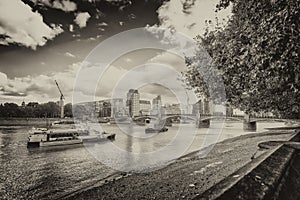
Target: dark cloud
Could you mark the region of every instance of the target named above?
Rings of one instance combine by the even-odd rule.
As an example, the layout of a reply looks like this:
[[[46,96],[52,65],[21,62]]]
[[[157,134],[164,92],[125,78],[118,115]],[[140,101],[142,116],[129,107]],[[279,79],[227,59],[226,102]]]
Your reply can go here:
[[[34,5],[38,5],[42,7],[45,7],[57,9],[61,10],[65,12],[71,12],[76,10],[77,8],[77,6],[75,2],[68,0],[30,0]]]
[[[158,23],[156,10],[161,6],[162,1],[158,0],[148,1],[144,0],[122,1],[91,1],[85,0],[71,1],[76,3],[77,7],[75,11],[68,12],[42,4],[36,4],[29,0],[21,0],[26,4],[31,7],[32,11],[41,15],[45,24],[49,27],[54,26],[58,26],[64,31],[51,40],[49,40],[42,46],[37,46],[35,51],[20,44],[12,43],[7,46],[0,44],[0,71],[7,74],[11,78],[37,74],[43,74],[48,72],[61,71],[65,70],[71,64],[82,61],[98,43],[113,35],[132,28],[144,27],[148,24],[152,25]],[[81,28],[74,23],[77,13],[87,13],[91,16],[87,21],[86,27]],[[71,51],[75,58],[71,59],[64,54]],[[9,36],[2,34],[1,38],[6,38]],[[119,21],[123,21],[123,25],[121,27]],[[127,5],[121,10],[118,8]],[[35,26],[30,28],[34,30]],[[42,63],[47,63],[46,65]]]

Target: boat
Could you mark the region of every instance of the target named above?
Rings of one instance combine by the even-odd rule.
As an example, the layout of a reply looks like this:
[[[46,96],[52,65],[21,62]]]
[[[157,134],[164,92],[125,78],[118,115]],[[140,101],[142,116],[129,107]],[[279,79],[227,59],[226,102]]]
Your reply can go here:
[[[63,119],[65,120],[60,120],[52,122],[49,128],[54,129],[71,129],[75,128],[75,121],[74,123],[73,119]]]
[[[58,120],[53,122],[52,125],[65,124],[75,124],[74,120],[72,119],[66,119],[62,120]]]
[[[156,133],[165,132],[169,130],[167,129],[169,128],[163,127],[159,129],[153,128],[147,128],[145,129],[145,133]]]
[[[58,146],[73,145],[78,144],[82,144],[82,140],[78,138],[76,130],[58,130],[60,131],[55,130],[41,129],[36,129],[29,135],[27,145],[28,148],[33,147],[41,147]]]
[[[92,134],[82,134],[77,137],[83,141],[81,142],[85,143],[100,142],[109,140],[111,141],[115,140],[115,134],[111,134],[104,132],[101,133],[97,131],[93,131],[95,132]]]
[[[97,142],[113,140],[115,139],[115,134],[102,133],[98,132],[96,133],[98,134],[90,134],[90,131],[89,131],[85,129],[62,129],[64,130],[50,129],[41,128],[39,129],[33,129],[32,133],[29,135],[27,145],[28,148],[35,147],[45,147],[60,146],[75,145],[94,142]]]
[[[128,118],[123,117],[121,118],[112,118],[106,123],[110,125],[115,124],[130,124],[132,121]]]
[[[110,121],[109,118],[98,118],[98,123],[108,123]]]

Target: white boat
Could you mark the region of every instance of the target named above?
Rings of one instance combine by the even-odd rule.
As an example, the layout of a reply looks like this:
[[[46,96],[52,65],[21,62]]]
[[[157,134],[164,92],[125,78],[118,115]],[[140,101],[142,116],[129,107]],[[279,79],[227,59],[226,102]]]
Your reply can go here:
[[[71,130],[73,129],[67,130],[55,130],[39,129],[35,129],[29,136],[28,138],[27,147],[43,147],[56,146],[67,145],[82,144],[82,140],[78,138],[78,134],[76,130]]]
[[[92,142],[98,142],[106,140],[114,140],[115,138],[115,134],[105,134],[107,133],[99,134],[101,133],[97,134],[90,135],[88,130],[82,129],[66,129],[60,130],[54,129],[50,130],[46,129],[34,129],[30,135],[29,134],[27,145],[28,148],[35,147],[45,147],[58,146],[75,145]]]
[[[73,119],[63,119],[61,120],[60,120],[52,122],[49,128],[54,129],[73,129],[77,127],[74,125],[76,125]]]

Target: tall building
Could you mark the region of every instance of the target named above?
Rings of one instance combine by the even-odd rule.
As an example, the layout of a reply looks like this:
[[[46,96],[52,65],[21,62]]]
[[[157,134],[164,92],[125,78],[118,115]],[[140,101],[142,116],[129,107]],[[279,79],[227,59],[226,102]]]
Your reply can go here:
[[[152,107],[151,114],[156,115],[161,114],[162,103],[161,96],[159,95],[153,99],[152,102]]]
[[[116,117],[123,116],[125,111],[124,110],[123,98],[116,98],[114,99],[109,99],[98,101],[95,102],[95,111],[98,117]]]
[[[121,98],[114,98],[116,99],[111,99],[112,110],[111,111],[111,117],[116,117],[123,116],[124,114],[124,108],[123,99]]]
[[[140,102],[139,104],[140,94],[139,95],[138,90],[130,89],[128,93],[127,92],[127,97],[126,106],[128,106],[129,110],[129,115],[132,117],[137,116],[141,113],[139,113],[140,109]]]

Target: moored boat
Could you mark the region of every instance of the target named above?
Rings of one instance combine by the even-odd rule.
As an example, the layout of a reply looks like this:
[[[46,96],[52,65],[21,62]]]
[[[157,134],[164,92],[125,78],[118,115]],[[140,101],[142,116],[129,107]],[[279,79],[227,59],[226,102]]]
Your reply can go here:
[[[145,133],[157,133],[164,132],[168,131],[168,128],[164,127],[160,128],[162,129],[148,128],[146,128],[145,131]]]
[[[69,145],[78,144],[82,144],[82,140],[78,138],[78,133],[74,130],[54,130],[40,129],[36,129],[29,135],[27,145],[28,148],[33,147],[43,147],[56,146]]]
[[[115,140],[115,134],[109,134],[105,132],[99,133],[101,132],[96,132],[96,133],[85,135],[80,135],[79,137],[83,142],[84,143],[100,142],[110,140],[112,141]]]
[[[27,145],[28,148],[35,147],[48,147],[55,146],[76,145],[85,143],[106,141],[115,139],[115,134],[110,134],[97,132],[97,134],[90,134],[89,130],[81,129],[66,129],[60,130],[54,129],[50,130],[46,129],[36,129],[29,135]]]

